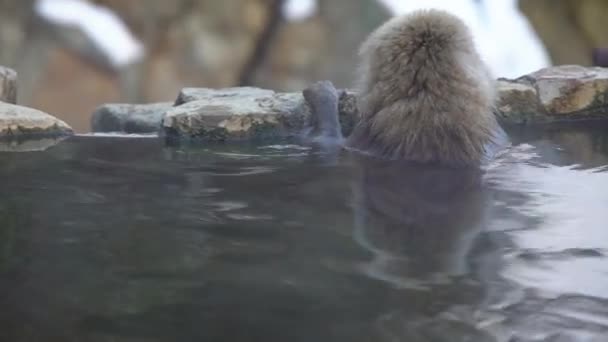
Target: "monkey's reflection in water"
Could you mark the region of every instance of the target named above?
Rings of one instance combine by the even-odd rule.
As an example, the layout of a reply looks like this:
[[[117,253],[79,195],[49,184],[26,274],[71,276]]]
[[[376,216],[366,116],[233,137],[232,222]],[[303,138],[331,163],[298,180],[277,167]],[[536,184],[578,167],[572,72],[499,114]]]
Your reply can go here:
[[[358,174],[354,185],[355,215],[354,239],[372,254],[372,259],[360,265],[360,270],[370,277],[388,282],[397,287],[420,289],[432,284],[440,283],[467,273],[467,256],[481,228],[484,208],[484,195],[481,185],[481,172],[477,169],[458,169],[383,160],[366,157],[358,157]]]

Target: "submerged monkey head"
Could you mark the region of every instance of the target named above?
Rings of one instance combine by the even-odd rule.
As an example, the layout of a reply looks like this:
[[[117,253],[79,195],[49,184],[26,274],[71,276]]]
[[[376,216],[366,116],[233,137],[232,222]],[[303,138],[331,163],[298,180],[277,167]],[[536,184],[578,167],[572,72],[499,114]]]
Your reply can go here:
[[[471,33],[462,20],[446,12],[438,10],[420,10],[388,21],[369,36],[360,49],[360,69],[358,105],[361,119],[349,139],[348,145],[383,157],[456,166],[469,166],[479,164],[485,154],[487,145],[492,143],[500,129],[492,112],[495,99],[495,81],[476,50]]]

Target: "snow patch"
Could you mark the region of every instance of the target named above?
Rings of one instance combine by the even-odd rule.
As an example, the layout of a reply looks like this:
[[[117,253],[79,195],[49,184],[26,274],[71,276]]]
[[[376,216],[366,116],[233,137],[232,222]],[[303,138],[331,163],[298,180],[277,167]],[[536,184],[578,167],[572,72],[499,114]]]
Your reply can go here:
[[[282,12],[286,20],[291,21],[299,21],[304,20],[312,16],[317,12],[318,4],[317,0],[288,0],[283,3]]]
[[[118,68],[132,63],[142,58],[144,54],[143,44],[136,38],[132,34],[128,28],[120,18],[113,12],[105,7],[96,5],[80,0],[37,0],[35,7],[36,13],[47,20],[57,25],[74,26],[80,28],[96,45],[109,59],[112,64]]]

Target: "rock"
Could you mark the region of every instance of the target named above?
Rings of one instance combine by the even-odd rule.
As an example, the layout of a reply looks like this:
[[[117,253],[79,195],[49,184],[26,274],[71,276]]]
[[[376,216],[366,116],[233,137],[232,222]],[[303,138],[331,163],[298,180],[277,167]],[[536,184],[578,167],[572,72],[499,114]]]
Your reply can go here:
[[[240,98],[253,97],[251,98],[260,97],[271,96],[275,94],[275,92],[271,90],[253,87],[235,87],[231,88],[216,89],[208,88],[185,88],[181,90],[175,103],[176,106],[193,101],[204,100],[209,100],[213,98],[230,98],[236,97]]]
[[[163,129],[168,137],[194,137],[206,140],[215,140],[250,139],[286,136],[303,128],[310,118],[310,111],[301,93],[276,93],[272,91],[256,88],[245,87],[215,90],[203,88],[199,89],[184,89],[175,103],[187,102],[171,109],[167,112],[163,121]]]
[[[549,114],[555,114],[557,115],[578,113],[585,112],[581,115],[589,114],[597,109],[605,110],[608,103],[606,96],[608,91],[608,70],[601,68],[588,68],[572,65],[567,65],[558,67],[543,69],[528,76],[530,78],[537,89],[539,98],[542,104]]]
[[[17,98],[17,74],[14,70],[4,67],[0,66],[0,101],[9,103],[16,104]]]
[[[590,119],[603,117],[608,119],[608,69],[596,67],[585,67],[573,65],[565,65],[554,67],[546,68],[514,80],[501,79],[498,83],[499,100],[497,107],[497,114],[505,123],[539,123]]]
[[[2,102],[0,102],[0,138],[5,137],[36,136],[61,136],[73,134],[72,128],[62,121],[50,115],[38,110],[30,108]]]
[[[159,132],[164,114],[174,106],[169,102],[161,102],[163,103],[143,104],[106,104],[99,107],[95,110],[92,116],[91,124],[93,132],[114,132],[137,133],[150,133]]]
[[[283,136],[301,132],[311,121],[311,109],[318,105],[307,103],[302,93],[277,93],[271,90],[249,87],[240,87],[215,90],[207,88],[185,88],[180,93],[174,107],[167,112],[163,125],[163,130],[168,136],[187,137],[201,137],[212,140],[247,139],[262,136]],[[534,124],[576,120],[594,119],[600,117],[608,118],[608,69],[565,65],[543,69],[516,79],[499,79],[497,83],[498,95],[496,114],[503,124]],[[339,118],[343,136],[348,136],[359,119],[355,92],[347,88],[337,91]]]
[[[181,90],[175,103],[175,107],[168,111],[163,127],[164,131],[171,136],[201,136],[217,140],[223,140],[227,138],[242,138],[258,136],[275,135],[283,136],[299,132],[310,123],[310,107],[301,92],[287,93],[277,93],[272,90],[253,87],[235,87],[221,89],[199,88],[185,88]],[[358,112],[356,102],[356,93],[351,90],[343,89],[338,91],[338,108],[340,124],[343,136],[348,136],[358,119]]]
[[[510,81],[503,79],[497,81],[498,89],[498,101],[496,106],[497,110],[496,113],[501,122],[517,124],[522,124],[528,122],[531,118],[535,118],[535,121],[544,121],[545,113],[538,98],[538,94],[536,88],[530,84],[522,82]]]

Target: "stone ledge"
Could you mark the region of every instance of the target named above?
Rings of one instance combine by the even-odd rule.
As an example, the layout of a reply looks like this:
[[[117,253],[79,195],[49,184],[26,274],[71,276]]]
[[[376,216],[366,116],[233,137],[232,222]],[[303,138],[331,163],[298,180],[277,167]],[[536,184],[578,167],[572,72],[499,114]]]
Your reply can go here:
[[[498,84],[499,99],[497,105],[497,114],[503,122],[515,124],[530,124],[603,118],[608,119],[608,69],[596,67],[585,67],[574,65],[563,65],[555,67],[546,68],[513,80],[499,79]]]
[[[50,137],[56,137],[74,134],[72,128],[64,122],[44,112],[31,108],[0,102],[0,138],[14,138],[30,136],[35,137],[43,136]]]
[[[196,138],[221,141],[228,140],[267,138],[286,136],[304,127],[310,116],[310,111],[301,93],[277,93],[271,90],[248,87],[242,88],[212,89],[202,88],[198,89],[192,88],[183,89],[175,103],[179,104],[167,111],[162,123],[163,132],[169,136]]]
[[[112,132],[137,133],[158,133],[163,118],[166,112],[172,108],[172,103],[168,102],[164,103],[140,104],[106,104],[98,107],[92,115],[91,124],[93,132],[103,132],[107,133]]]
[[[124,117],[146,117],[146,132],[160,132],[170,137],[185,138],[200,138],[204,140],[235,140],[285,136],[299,132],[310,123],[310,109],[301,92],[283,93],[252,87],[237,87],[221,89],[199,88],[183,88],[173,105],[166,104],[166,111],[154,105],[106,105],[104,111],[97,112],[95,116],[101,121],[105,115],[109,121],[119,112]],[[608,69],[565,65],[543,69],[516,79],[498,79],[497,84],[498,97],[495,113],[502,124],[541,124],[604,118],[608,119]],[[350,90],[339,90],[339,117],[343,135],[347,137],[358,119],[355,91]],[[124,123],[117,123],[115,129],[127,132]]]

